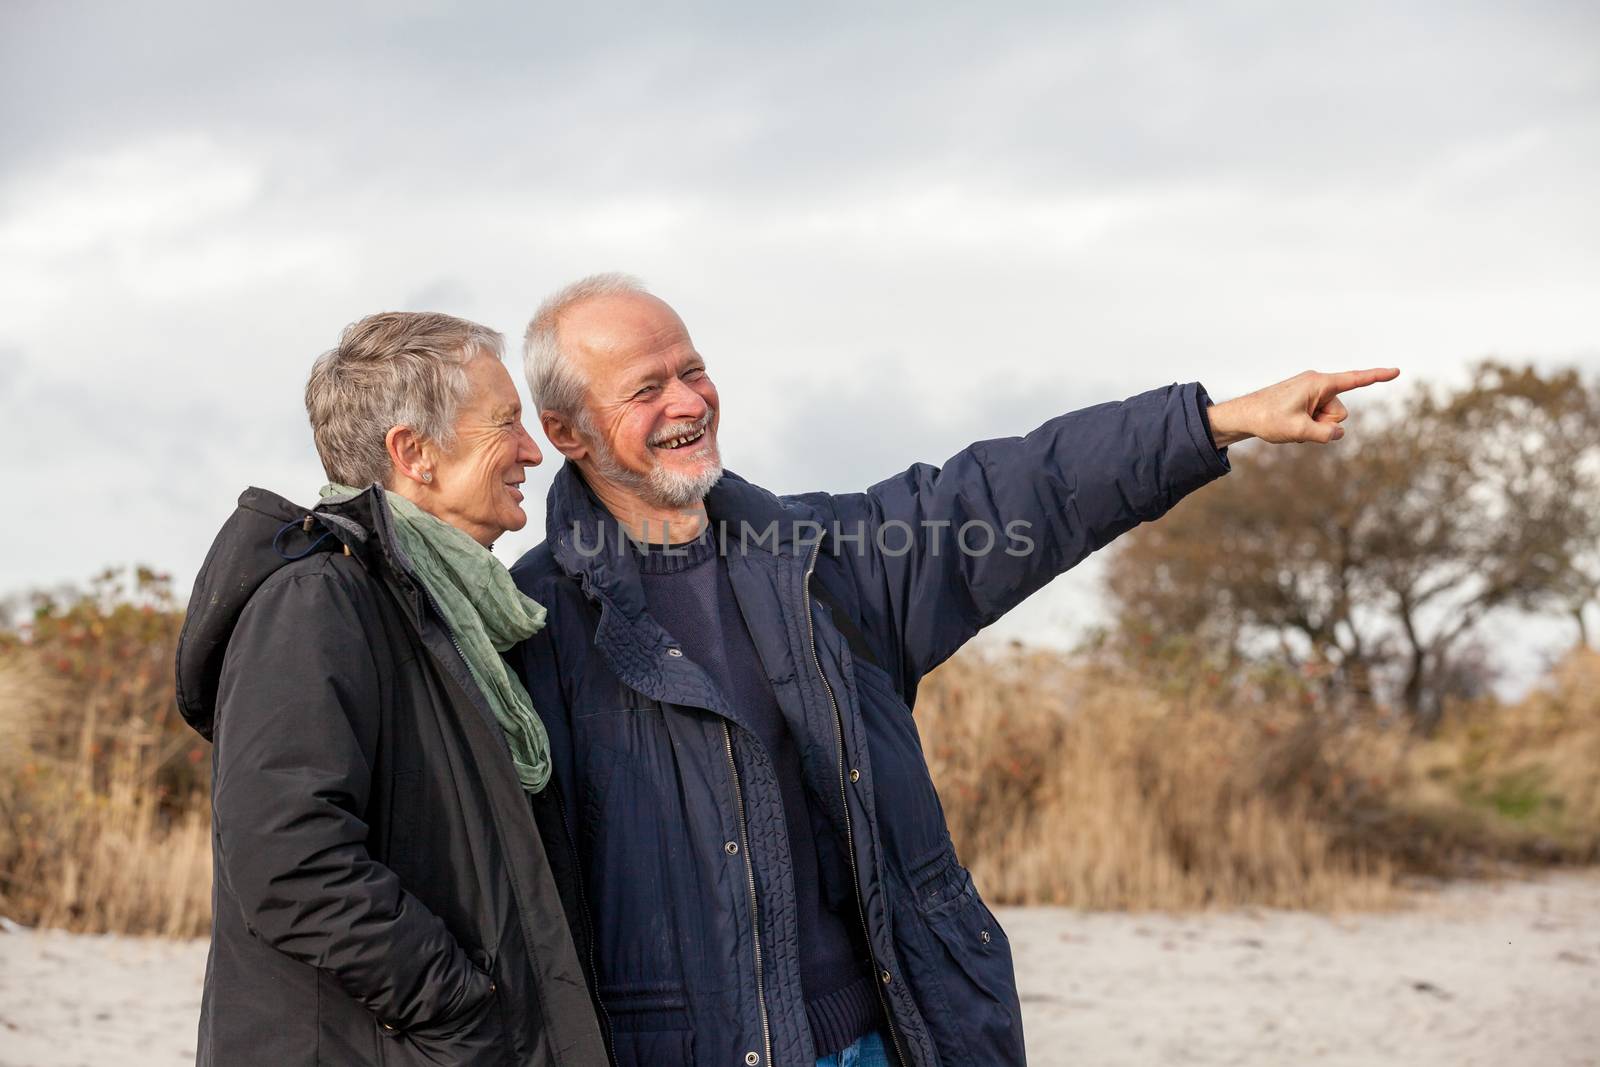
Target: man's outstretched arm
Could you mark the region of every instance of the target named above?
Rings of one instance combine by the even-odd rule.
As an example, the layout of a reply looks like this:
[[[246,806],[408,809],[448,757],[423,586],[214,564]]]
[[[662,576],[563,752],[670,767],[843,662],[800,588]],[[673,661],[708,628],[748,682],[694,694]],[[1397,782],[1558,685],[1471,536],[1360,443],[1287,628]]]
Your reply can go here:
[[[845,528],[863,515],[871,532],[861,552],[846,552],[861,588],[864,629],[887,646],[885,662],[898,662],[906,690],[968,639],[1059,574],[1133,526],[1160,517],[1183,496],[1228,471],[1222,449],[1253,436],[1272,442],[1326,442],[1339,439],[1347,413],[1338,393],[1394,378],[1399,371],[1387,369],[1333,374],[1305,373],[1226,403],[1211,405],[1199,384],[1175,386],[1060,416],[1024,437],[980,442],[960,452],[940,468],[920,464],[864,493],[831,498]],[[969,523],[982,524],[995,538],[986,552],[963,551],[958,534]],[[989,543],[989,535],[975,527],[967,545]]]

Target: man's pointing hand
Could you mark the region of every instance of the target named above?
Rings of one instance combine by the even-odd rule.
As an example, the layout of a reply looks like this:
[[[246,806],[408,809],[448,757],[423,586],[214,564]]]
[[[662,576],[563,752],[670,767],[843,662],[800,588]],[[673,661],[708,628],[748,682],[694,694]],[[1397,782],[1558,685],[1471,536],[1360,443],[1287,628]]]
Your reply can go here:
[[[1337,394],[1396,378],[1400,373],[1396,367],[1334,373],[1303,372],[1292,378],[1209,408],[1212,432],[1218,447],[1223,448],[1253,437],[1273,443],[1330,443],[1344,437],[1342,423],[1350,414]]]

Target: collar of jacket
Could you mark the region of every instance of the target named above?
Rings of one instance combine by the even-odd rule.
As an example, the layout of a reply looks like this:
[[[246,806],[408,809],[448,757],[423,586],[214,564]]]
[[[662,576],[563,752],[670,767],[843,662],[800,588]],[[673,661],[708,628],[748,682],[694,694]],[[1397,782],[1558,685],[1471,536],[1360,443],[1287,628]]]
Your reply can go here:
[[[381,487],[375,483],[348,497],[329,497],[319,503],[313,513],[352,553],[362,557],[369,566],[377,561],[389,570],[404,597],[406,607],[419,620],[424,616],[422,587],[394,532],[388,504]]]
[[[632,688],[652,698],[703,707],[745,725],[736,710],[728,707],[703,671],[683,657],[671,655],[677,643],[647,611],[637,563],[615,519],[592,495],[574,464],[568,461],[555,477],[548,495],[546,533],[555,561],[565,574],[579,582],[586,596],[601,609],[593,642],[619,678]],[[776,520],[778,532],[775,545],[770,537],[757,549],[754,540],[746,550],[752,560],[763,558],[780,566],[805,567],[816,547],[813,542],[797,537],[795,523],[818,521],[815,513],[801,504],[788,502],[727,472],[707,496],[707,510],[714,529],[727,522],[732,544],[742,521],[762,532]]]

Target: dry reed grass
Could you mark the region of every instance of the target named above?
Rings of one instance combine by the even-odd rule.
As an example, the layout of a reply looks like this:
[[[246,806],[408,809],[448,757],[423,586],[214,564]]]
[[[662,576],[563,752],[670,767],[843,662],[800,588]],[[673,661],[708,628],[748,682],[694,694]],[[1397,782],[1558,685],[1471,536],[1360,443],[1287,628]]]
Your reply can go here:
[[[0,834],[0,859],[6,867],[0,909],[26,923],[82,931],[148,934],[173,937],[198,936],[209,929],[211,868],[209,811],[202,796],[177,813],[167,812],[155,787],[149,750],[135,740],[120,739],[108,764],[93,775],[87,770],[94,760],[87,752],[66,761],[39,757],[5,770],[10,784],[3,802],[13,825]]]
[[[1041,652],[994,657],[960,656],[931,676],[919,697],[918,715],[931,768],[945,801],[957,849],[986,893],[1003,903],[1165,909],[1244,904],[1322,909],[1383,906],[1393,900],[1397,871],[1386,857],[1348,848],[1320,810],[1331,794],[1357,789],[1342,767],[1358,746],[1309,720],[1268,709],[1231,712],[1176,704],[1145,688]],[[1368,762],[1393,758],[1379,746],[1360,746]]]
[[[1436,840],[1448,840],[1457,852],[1484,852],[1486,843],[1516,858],[1534,861],[1600,861],[1600,652],[1578,652],[1558,663],[1543,685],[1515,704],[1483,703],[1456,708],[1434,739],[1418,747],[1412,757],[1412,787],[1396,807],[1431,820],[1438,829]]]
[[[1316,715],[1278,697],[1231,696],[1227,706],[1061,655],[1015,650],[996,654],[962,653],[925,681],[916,710],[924,745],[961,856],[995,902],[1152,909],[1253,905],[1331,910],[1388,906],[1403,875],[1483,869],[1482,860],[1593,861],[1600,855],[1600,653],[1575,654],[1553,674],[1548,686],[1511,707],[1486,704],[1452,710],[1445,729],[1427,743],[1370,718]],[[18,921],[88,931],[198,936],[209,927],[210,863],[205,748],[174,714],[170,664],[180,618],[160,581],[139,581],[132,591],[103,587],[66,603],[42,603],[27,626],[0,634],[0,910]]]
[[[1336,717],[1292,709],[1286,701],[1212,706],[1097,667],[1040,652],[959,655],[926,680],[916,710],[931,770],[943,798],[958,851],[988,895],[1008,904],[1057,904],[1098,909],[1174,909],[1242,905],[1331,910],[1382,907],[1397,902],[1403,875],[1478,873],[1502,861],[1593,862],[1600,852],[1600,654],[1574,654],[1555,675],[1551,686],[1510,707],[1486,705],[1460,710],[1456,724],[1427,743],[1373,715]]]
[[[21,922],[76,930],[179,936],[204,934],[209,925],[211,867],[203,744],[177,720],[171,681],[172,652],[180,619],[158,575],[138,574],[128,589],[118,575],[106,575],[88,592],[64,602],[40,600],[27,627],[0,640],[0,803],[0,912]]]

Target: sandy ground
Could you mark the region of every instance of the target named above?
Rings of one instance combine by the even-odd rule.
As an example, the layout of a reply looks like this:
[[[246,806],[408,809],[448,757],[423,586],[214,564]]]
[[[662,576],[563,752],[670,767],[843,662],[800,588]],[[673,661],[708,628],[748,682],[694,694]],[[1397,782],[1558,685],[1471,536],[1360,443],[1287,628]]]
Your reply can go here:
[[[1401,913],[1333,918],[1289,912],[1234,913],[1177,917],[1081,914],[1051,909],[1013,909],[1001,915],[1014,946],[1027,1030],[1030,1065],[1041,1067],[1076,1065],[1385,1065],[1476,1067],[1570,1067],[1600,1065],[1600,875],[1564,875],[1544,881],[1449,887]]]
[[[1333,918],[1282,912],[1223,913],[1176,917],[1086,914],[1054,909],[1007,909],[1000,914],[1014,944],[1033,1067],[1076,1065],[1355,1065],[1559,1067],[1600,1064],[1600,872],[1494,885],[1457,885],[1426,896],[1404,913]],[[206,945],[13,930],[0,934],[0,1063],[8,1067],[166,1067],[190,1062]]]

